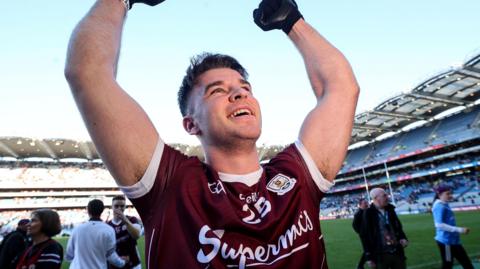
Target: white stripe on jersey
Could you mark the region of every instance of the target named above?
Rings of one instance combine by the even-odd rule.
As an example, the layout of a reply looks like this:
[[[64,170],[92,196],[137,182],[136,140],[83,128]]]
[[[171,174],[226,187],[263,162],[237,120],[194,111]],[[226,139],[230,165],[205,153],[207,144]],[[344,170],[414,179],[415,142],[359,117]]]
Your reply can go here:
[[[60,255],[56,254],[41,254],[40,257],[52,257],[60,259]]]
[[[151,248],[154,236],[155,231],[155,227],[152,231],[152,234],[150,238],[149,249],[148,258],[147,265],[147,269],[150,267],[150,262],[151,252]]]
[[[445,260],[449,262],[452,262],[451,247],[450,245],[445,245]]]
[[[51,262],[59,264],[62,262],[58,259],[59,260],[55,259],[39,259],[38,258],[37,263],[46,262]]]

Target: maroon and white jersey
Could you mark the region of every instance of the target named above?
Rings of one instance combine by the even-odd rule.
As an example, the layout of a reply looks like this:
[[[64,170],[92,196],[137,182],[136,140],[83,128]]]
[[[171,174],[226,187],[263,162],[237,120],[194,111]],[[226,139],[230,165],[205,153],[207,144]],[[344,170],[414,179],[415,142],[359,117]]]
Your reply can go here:
[[[127,229],[126,223],[122,221],[116,223],[113,219],[107,222],[107,224],[114,228],[116,241],[116,251],[119,256],[129,256],[129,261],[124,268],[133,268],[141,263],[138,252],[137,247],[137,243],[135,239],[131,236]],[[130,222],[140,230],[141,226],[139,220],[132,216],[127,216]],[[118,268],[109,263],[109,268],[112,269]]]
[[[188,157],[159,141],[150,164],[141,180],[136,185],[121,188],[134,204],[142,219],[145,228],[146,258],[147,268],[244,268],[248,267],[261,268],[327,268],[326,257],[323,238],[318,217],[320,200],[333,184],[323,178],[307,151],[300,142],[290,145],[256,172],[244,175],[225,174],[216,171],[195,157]]]

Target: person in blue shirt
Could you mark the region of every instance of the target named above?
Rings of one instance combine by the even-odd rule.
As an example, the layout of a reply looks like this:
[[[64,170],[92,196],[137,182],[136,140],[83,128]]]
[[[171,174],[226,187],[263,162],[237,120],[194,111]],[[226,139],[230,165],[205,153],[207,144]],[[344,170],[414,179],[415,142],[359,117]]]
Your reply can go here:
[[[456,226],[455,216],[448,203],[453,197],[451,187],[444,185],[440,185],[435,189],[436,195],[432,210],[436,232],[435,239],[440,250],[442,261],[442,269],[451,269],[453,266],[453,261],[454,257],[465,269],[474,269],[474,268],[465,250],[460,242],[460,233],[466,234],[469,233],[469,228]]]

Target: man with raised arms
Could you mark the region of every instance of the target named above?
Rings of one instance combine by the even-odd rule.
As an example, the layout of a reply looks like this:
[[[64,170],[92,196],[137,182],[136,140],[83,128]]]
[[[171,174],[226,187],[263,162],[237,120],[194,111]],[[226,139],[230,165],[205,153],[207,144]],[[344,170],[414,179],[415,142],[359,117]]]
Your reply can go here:
[[[320,200],[333,184],[333,180],[341,166],[348,146],[359,89],[351,68],[345,57],[304,20],[294,0],[263,0],[253,14],[254,22],[264,31],[279,29],[286,33],[303,57],[316,102],[304,120],[297,140],[265,164],[260,165],[255,143],[261,132],[261,112],[246,71],[234,58],[225,55],[204,53],[193,58],[181,85],[178,100],[186,132],[200,139],[205,155],[205,163],[194,157],[188,157],[164,143],[146,114],[115,80],[122,30],[126,15],[135,1],[115,0],[98,0],[74,30],[69,47],[65,73],[74,97],[95,145],[104,162],[122,190],[131,200],[139,213],[145,226],[146,260],[148,268],[215,268],[259,266],[263,268],[327,268],[323,237],[318,218]],[[141,1],[151,6],[163,1]],[[300,89],[292,89],[293,96]]]

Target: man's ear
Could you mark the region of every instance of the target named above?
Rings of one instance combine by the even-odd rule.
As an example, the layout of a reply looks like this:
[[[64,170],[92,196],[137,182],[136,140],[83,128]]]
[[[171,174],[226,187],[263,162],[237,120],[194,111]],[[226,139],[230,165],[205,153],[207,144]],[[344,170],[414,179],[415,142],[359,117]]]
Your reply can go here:
[[[200,134],[200,130],[194,120],[191,116],[185,116],[183,119],[183,126],[186,131],[191,135],[196,135]]]

